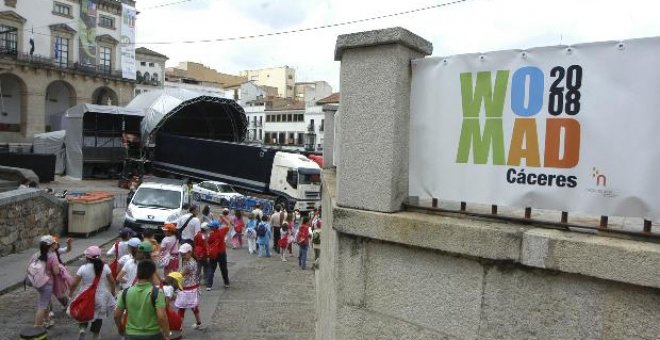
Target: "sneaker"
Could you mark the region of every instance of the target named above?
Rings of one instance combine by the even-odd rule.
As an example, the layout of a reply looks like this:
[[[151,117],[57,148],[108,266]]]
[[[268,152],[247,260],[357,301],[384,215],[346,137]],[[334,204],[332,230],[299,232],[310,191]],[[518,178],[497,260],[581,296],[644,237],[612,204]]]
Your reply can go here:
[[[213,289],[210,287],[206,287],[206,291],[210,291]]]
[[[287,259],[286,258],[282,258],[281,262],[282,261],[283,262],[287,262]]]
[[[52,311],[50,311],[48,316],[51,321],[55,316],[55,313]]]
[[[79,332],[79,338],[77,339],[81,340],[84,340],[85,338],[85,331],[84,329],[80,329]]]
[[[45,321],[43,325],[46,329],[48,329],[54,326],[55,325],[55,321],[52,319],[48,319],[50,320]]]
[[[192,325],[192,328],[196,330],[202,330],[203,328],[202,324],[200,323],[196,323]]]
[[[230,288],[230,285],[229,284],[225,284],[224,287],[226,289]]]

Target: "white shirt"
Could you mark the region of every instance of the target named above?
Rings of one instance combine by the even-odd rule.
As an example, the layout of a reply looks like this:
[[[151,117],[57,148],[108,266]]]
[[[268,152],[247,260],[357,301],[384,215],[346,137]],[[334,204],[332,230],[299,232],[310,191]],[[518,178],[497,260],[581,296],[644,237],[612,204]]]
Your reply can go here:
[[[119,259],[128,254],[129,254],[128,244],[127,242],[129,241],[119,241],[118,248],[118,254],[117,259]],[[108,251],[107,251],[106,255],[109,256],[114,256],[115,254],[115,246],[114,242]]]
[[[181,239],[186,240],[184,239],[194,240],[195,235],[201,230],[201,225],[200,221],[197,217],[193,217],[188,224],[181,234]],[[188,213],[180,217],[177,221],[177,229],[181,229],[192,214]]]
[[[126,282],[125,283],[121,283],[122,289],[126,289],[132,286],[137,274],[137,265],[136,260],[135,262],[133,258],[130,254],[124,256],[118,260],[119,267],[121,265],[121,270],[125,272],[124,278]]]

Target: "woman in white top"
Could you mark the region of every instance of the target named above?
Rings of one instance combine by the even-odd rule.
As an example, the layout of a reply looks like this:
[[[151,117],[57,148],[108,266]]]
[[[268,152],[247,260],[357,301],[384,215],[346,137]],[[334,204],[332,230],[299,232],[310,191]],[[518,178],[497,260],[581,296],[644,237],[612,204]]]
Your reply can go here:
[[[115,306],[115,283],[109,266],[103,263],[101,259],[101,249],[97,246],[91,246],[84,251],[87,263],[82,265],[78,270],[74,278],[74,281],[71,287],[71,293],[75,292],[79,285],[81,289],[77,292],[76,296],[84,291],[91,286],[97,277],[100,276],[99,281],[95,295],[95,307],[94,320],[91,324],[90,331],[92,332],[94,340],[100,339],[100,331],[103,319],[112,316]],[[79,323],[79,328],[80,338],[83,338],[88,322]]]
[[[137,259],[135,259],[135,255],[137,254],[139,245],[141,244],[140,238],[132,238],[127,242],[129,249],[129,254],[124,256],[119,259],[118,263],[121,269],[116,278],[117,284],[121,286],[121,289],[125,289],[129,288],[136,282],[137,272]]]

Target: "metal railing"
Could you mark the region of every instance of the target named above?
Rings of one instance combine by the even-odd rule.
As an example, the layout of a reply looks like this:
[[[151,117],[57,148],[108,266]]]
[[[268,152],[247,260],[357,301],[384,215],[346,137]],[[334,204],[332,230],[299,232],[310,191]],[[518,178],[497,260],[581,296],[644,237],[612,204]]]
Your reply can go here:
[[[15,59],[17,63],[27,65],[33,65],[56,70],[64,70],[92,76],[101,76],[129,81],[133,81],[122,77],[122,71],[114,71],[108,67],[103,65],[86,65],[75,62],[74,63],[68,62],[64,64],[58,63],[54,59],[47,56],[26,53],[17,51],[18,50],[0,47],[0,56],[11,57]]]
[[[434,198],[422,201],[417,198],[410,198],[403,208],[409,211],[413,211],[462,216],[468,216],[493,220],[531,225],[535,227],[565,230],[577,232],[605,235],[616,235],[660,242],[660,229],[653,230],[654,222],[640,218],[601,216],[573,213],[569,217],[569,212],[538,209],[533,211],[532,207],[520,208],[515,208],[481,204],[462,202],[445,201]]]

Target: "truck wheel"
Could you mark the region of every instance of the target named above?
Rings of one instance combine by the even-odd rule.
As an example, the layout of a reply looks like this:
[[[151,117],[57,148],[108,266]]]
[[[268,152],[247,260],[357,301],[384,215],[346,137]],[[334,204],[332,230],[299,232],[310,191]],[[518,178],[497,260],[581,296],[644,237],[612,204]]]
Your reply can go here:
[[[288,211],[289,207],[288,204],[288,200],[284,197],[281,196],[276,199],[276,205],[280,205],[280,206]]]

